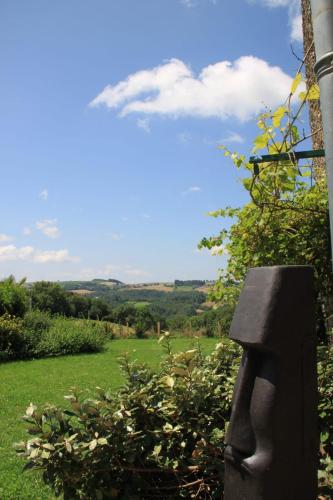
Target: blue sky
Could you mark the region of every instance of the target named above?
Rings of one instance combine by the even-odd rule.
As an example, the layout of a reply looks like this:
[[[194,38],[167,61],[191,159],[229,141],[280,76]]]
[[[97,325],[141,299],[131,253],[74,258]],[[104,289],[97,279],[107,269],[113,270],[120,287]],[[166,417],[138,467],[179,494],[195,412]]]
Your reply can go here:
[[[114,277],[126,282],[169,281],[176,279],[215,279],[219,268],[225,265],[226,257],[197,251],[196,246],[201,237],[217,233],[223,222],[206,217],[208,211],[227,205],[238,206],[247,200],[234,170],[216,146],[223,143],[248,155],[255,132],[255,117],[265,104],[274,106],[283,101],[298,64],[290,49],[290,43],[301,54],[300,25],[297,0],[57,0],[2,0],[0,7],[0,166],[1,170],[0,225],[0,277],[13,273],[17,278],[61,280]]]

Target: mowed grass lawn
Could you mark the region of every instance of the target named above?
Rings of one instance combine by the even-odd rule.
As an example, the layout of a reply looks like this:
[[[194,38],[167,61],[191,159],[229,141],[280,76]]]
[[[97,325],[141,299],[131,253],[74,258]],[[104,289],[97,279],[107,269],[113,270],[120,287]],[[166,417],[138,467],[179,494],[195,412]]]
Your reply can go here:
[[[50,489],[43,484],[39,472],[33,471],[22,472],[24,461],[17,456],[12,446],[13,443],[27,438],[26,427],[21,418],[30,402],[41,406],[46,402],[64,406],[67,402],[63,398],[73,386],[83,389],[93,390],[97,386],[114,390],[122,384],[123,378],[116,358],[124,352],[128,352],[132,359],[136,359],[157,368],[163,354],[163,349],[155,339],[144,340],[132,339],[111,341],[106,351],[98,354],[68,356],[28,361],[14,362],[0,365],[0,500],[14,500],[21,499],[28,500],[51,499],[55,498]],[[193,344],[193,340],[182,338],[173,339],[173,347],[175,351],[187,350]],[[208,353],[213,349],[218,339],[202,338],[200,342],[204,351]]]

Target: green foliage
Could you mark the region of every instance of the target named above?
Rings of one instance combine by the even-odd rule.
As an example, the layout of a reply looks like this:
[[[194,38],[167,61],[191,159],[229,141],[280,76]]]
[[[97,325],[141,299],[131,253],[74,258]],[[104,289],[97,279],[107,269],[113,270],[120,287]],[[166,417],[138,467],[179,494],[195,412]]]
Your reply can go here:
[[[31,290],[31,294],[32,306],[33,308],[41,311],[45,311],[52,314],[70,315],[70,308],[68,299],[68,295],[62,287],[56,283],[43,281],[33,283]]]
[[[143,308],[139,308],[136,312],[136,320],[134,326],[136,333],[137,338],[143,338],[149,330],[153,331],[156,326],[156,320],[149,310],[148,306]]]
[[[33,309],[47,312],[53,315],[61,315],[69,317],[87,318],[101,320],[112,312],[110,305],[105,300],[98,298],[83,297],[75,294],[70,293],[57,283],[42,281],[33,283],[31,289],[31,301]]]
[[[228,255],[227,269],[223,271],[215,289],[214,298],[225,303],[233,303],[237,300],[239,287],[249,267],[294,264],[305,264],[314,266],[317,279],[319,307],[317,311],[327,317],[331,314],[332,305],[330,298],[333,291],[330,248],[327,186],[323,176],[319,176],[316,182],[313,163],[296,161],[293,152],[296,146],[308,138],[296,128],[300,113],[306,100],[318,98],[318,92],[314,87],[301,96],[301,105],[296,109],[291,106],[291,97],[295,94],[303,76],[299,72],[293,83],[290,95],[286,104],[273,111],[268,111],[259,117],[258,126],[260,133],[254,140],[253,152],[265,149],[267,154],[290,153],[289,160],[261,163],[256,170],[243,156],[223,148],[225,156],[230,157],[236,168],[243,173],[242,183],[251,200],[241,208],[230,208],[220,209],[210,213],[212,217],[232,218],[233,223],[229,229],[223,228],[218,235],[203,239],[198,246],[210,249],[217,248],[219,252]]]
[[[231,305],[225,304],[224,306],[213,309],[203,313],[191,319],[191,327],[195,330],[203,329],[204,334],[209,337],[218,336],[227,336],[229,332],[230,326],[232,320],[234,309]]]
[[[24,337],[23,323],[21,319],[6,314],[1,316],[0,317],[0,361],[6,361],[14,359],[17,357],[24,357],[26,348]]]
[[[111,496],[115,498],[151,498],[157,495],[161,498],[221,498],[223,479],[223,457],[225,428],[229,417],[233,384],[239,361],[239,349],[227,339],[218,345],[212,355],[204,357],[199,346],[182,353],[173,354],[168,337],[162,339],[167,353],[159,371],[153,372],[145,366],[130,362],[125,355],[120,362],[126,377],[126,384],[114,396],[98,387],[94,399],[85,399],[76,391],[67,397],[72,407],[66,411],[50,405],[39,411],[32,403],[28,408],[25,418],[29,425],[29,432],[34,437],[26,443],[21,443],[17,446],[27,458],[27,468],[42,468],[45,482],[51,485],[56,494],[64,493],[65,498],[103,499]]]
[[[97,352],[102,350],[107,340],[110,340],[113,336],[113,331],[111,326],[107,323],[89,320],[79,320],[60,317],[51,317],[48,313],[37,311],[29,311],[23,319],[9,316],[8,314],[0,316],[0,360],[4,361],[16,359],[22,359],[69,354]]]
[[[29,334],[30,348],[30,353],[35,357],[40,357],[81,353],[98,352],[103,349],[107,338],[103,323],[95,321],[81,320],[72,319],[61,317],[57,317],[52,319],[51,323],[47,328],[43,328],[39,330],[35,330],[35,337]]]
[[[319,398],[318,412],[319,416],[320,446],[320,459],[318,476],[319,480],[319,490],[323,499],[331,499],[333,494],[333,351],[332,347],[320,346],[318,353],[318,376]]]
[[[22,317],[28,308],[28,294],[27,290],[24,286],[25,282],[25,279],[19,282],[16,282],[14,276],[10,276],[0,282],[0,315],[7,314]]]

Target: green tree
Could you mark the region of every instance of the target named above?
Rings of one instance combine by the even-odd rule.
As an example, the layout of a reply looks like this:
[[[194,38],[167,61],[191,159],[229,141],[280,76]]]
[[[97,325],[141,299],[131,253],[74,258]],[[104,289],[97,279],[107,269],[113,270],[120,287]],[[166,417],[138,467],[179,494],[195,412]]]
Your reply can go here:
[[[212,217],[232,218],[233,223],[229,229],[223,228],[217,236],[203,239],[199,246],[213,249],[220,254],[225,253],[229,256],[226,269],[222,272],[214,293],[215,299],[226,303],[235,303],[238,295],[239,287],[249,267],[290,264],[314,265],[317,280],[318,302],[318,325],[323,326],[323,321],[331,312],[332,277],[329,232],[328,201],[326,179],[322,176],[316,177],[312,162],[298,162],[293,154],[296,146],[310,137],[300,133],[296,125],[303,107],[308,100],[315,100],[319,98],[319,89],[315,84],[300,94],[298,89],[303,77],[299,71],[294,80],[290,94],[286,104],[273,111],[268,111],[260,116],[257,124],[260,132],[254,140],[253,152],[266,150],[266,154],[289,153],[287,157],[278,161],[262,163],[256,168],[246,160],[243,156],[223,148],[225,155],[230,157],[236,167],[243,175],[242,182],[245,189],[249,194],[250,201],[242,207],[220,209],[210,213]],[[292,102],[298,92],[301,103],[298,108],[293,107]]]
[[[7,314],[20,317],[24,316],[24,315],[28,308],[28,294],[27,290],[25,286],[26,279],[16,282],[15,278],[12,275],[7,278],[1,281],[0,282],[0,315]]]
[[[70,305],[69,295],[59,284],[46,281],[40,281],[33,284],[31,288],[31,295],[32,307],[41,311],[46,311],[52,314],[70,315],[71,310]]]

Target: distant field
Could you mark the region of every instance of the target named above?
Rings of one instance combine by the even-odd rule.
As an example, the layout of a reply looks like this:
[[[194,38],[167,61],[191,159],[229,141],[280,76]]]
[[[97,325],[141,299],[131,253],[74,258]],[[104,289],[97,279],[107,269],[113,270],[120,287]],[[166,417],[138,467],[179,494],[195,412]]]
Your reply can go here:
[[[126,351],[134,358],[140,361],[148,361],[151,366],[157,367],[163,353],[162,348],[155,339],[140,340],[136,339],[110,341],[106,352],[97,354],[81,355],[26,361],[14,362],[0,365],[0,431],[1,435],[0,448],[0,500],[50,500],[55,498],[49,488],[43,485],[38,472],[21,472],[24,462],[16,456],[15,452],[12,448],[13,443],[26,438],[25,425],[20,419],[30,402],[40,405],[47,402],[59,405],[66,405],[63,397],[74,386],[93,391],[96,386],[114,389],[120,386],[123,381],[123,376],[117,363],[117,356]],[[175,351],[183,350],[189,348],[193,342],[189,339],[179,338],[172,341]],[[201,342],[204,351],[210,352],[219,339],[203,338]]]
[[[152,290],[166,292],[173,292],[175,289],[173,285],[174,284],[170,284],[159,283],[155,284],[148,284],[128,285],[126,286],[126,290]]]
[[[150,302],[146,301],[127,301],[127,305],[131,305],[139,309],[142,308],[144,308],[150,305]]]
[[[77,295],[86,296],[93,294],[94,292],[90,290],[84,289],[77,289],[73,290],[69,290],[69,292],[70,292]]]

